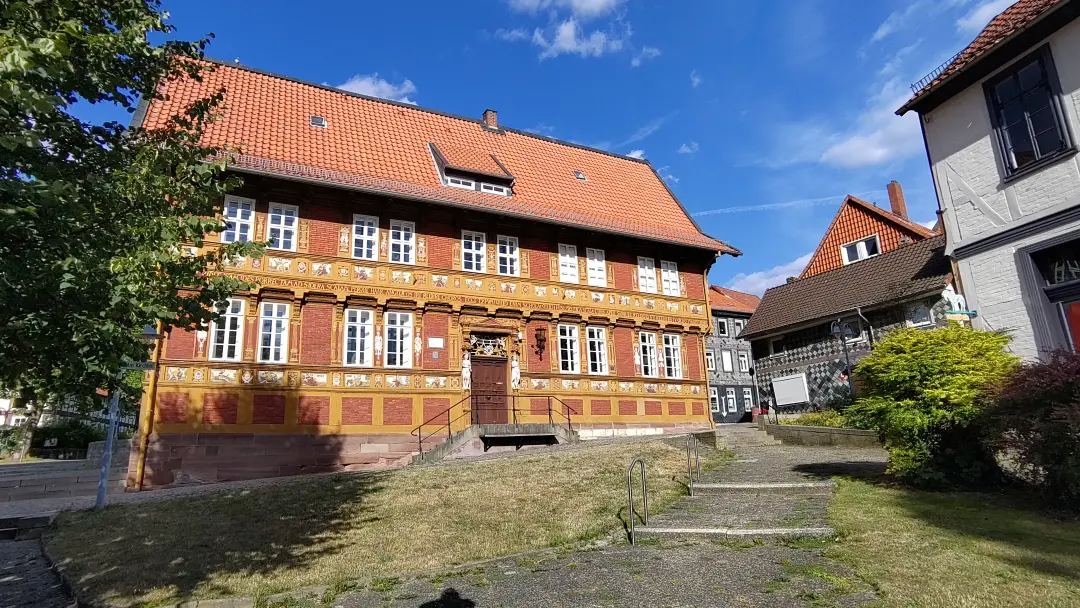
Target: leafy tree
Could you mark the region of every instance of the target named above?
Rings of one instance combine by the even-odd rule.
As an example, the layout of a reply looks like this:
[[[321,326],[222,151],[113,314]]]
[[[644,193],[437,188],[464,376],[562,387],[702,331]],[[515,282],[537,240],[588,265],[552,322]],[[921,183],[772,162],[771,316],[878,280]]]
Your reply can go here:
[[[844,413],[853,424],[877,429],[890,455],[890,472],[913,484],[930,486],[979,484],[994,481],[999,471],[992,452],[982,441],[983,416],[989,401],[988,392],[1017,368],[1018,360],[1003,350],[1011,338],[1002,333],[984,332],[951,323],[948,327],[933,330],[903,329],[892,332],[875,346],[872,354],[860,362],[854,371],[863,383],[865,395]]]
[[[139,101],[156,97],[156,84],[167,78],[198,77],[207,64],[197,62],[207,41],[150,43],[150,38],[164,39],[172,30],[158,0],[0,0],[0,235],[0,376],[0,386],[18,390],[23,399],[41,404],[66,400],[91,407],[102,405],[94,389],[118,387],[117,373],[125,359],[146,360],[148,347],[138,339],[144,327],[160,321],[165,327],[193,327],[212,318],[214,305],[247,284],[212,272],[225,255],[262,255],[260,246],[237,243],[197,256],[183,244],[202,245],[204,235],[224,229],[213,204],[238,181],[224,174],[228,150],[202,146],[199,139],[225,91],[195,103],[154,133],[113,123],[90,124],[72,114],[75,103],[114,104],[134,113]]]

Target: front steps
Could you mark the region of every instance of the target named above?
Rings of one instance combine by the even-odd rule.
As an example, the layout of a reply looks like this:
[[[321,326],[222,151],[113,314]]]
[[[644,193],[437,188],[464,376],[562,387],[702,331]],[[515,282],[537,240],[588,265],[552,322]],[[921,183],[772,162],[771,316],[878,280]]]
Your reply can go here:
[[[421,454],[413,454],[412,464],[437,462],[444,459],[463,458],[501,451],[516,451],[532,447],[579,442],[578,433],[558,424],[482,424],[473,425],[455,433],[445,442]]]
[[[715,445],[704,438],[705,433],[697,433],[699,439],[706,441],[715,447],[733,449],[750,447],[782,445],[781,441],[777,440],[761,429],[754,423],[737,423],[735,424],[720,424],[707,434],[714,436]]]

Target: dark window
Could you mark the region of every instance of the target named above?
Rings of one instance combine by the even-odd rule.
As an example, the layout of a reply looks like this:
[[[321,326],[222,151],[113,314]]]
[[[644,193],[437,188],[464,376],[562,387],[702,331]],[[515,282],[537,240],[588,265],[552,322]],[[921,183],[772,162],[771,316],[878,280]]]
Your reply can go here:
[[[1047,286],[1056,286],[1080,280],[1080,240],[1068,242],[1034,253],[1033,258]]]
[[[987,82],[986,89],[992,118],[1007,174],[1012,175],[1041,161],[1052,158],[1069,149],[1071,145],[1057,98],[1058,84],[1048,49],[1044,48],[1021,60],[1006,72]]]

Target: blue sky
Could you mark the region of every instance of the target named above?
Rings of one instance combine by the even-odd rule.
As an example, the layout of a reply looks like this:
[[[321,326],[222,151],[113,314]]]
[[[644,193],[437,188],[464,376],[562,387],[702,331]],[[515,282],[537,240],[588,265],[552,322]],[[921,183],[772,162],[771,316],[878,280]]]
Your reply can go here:
[[[405,2],[165,0],[178,36],[190,39],[214,32],[209,55],[275,72],[477,118],[485,108],[497,109],[502,124],[623,154],[642,155],[656,167],[705,231],[743,250],[744,257],[722,257],[711,270],[711,282],[757,293],[802,270],[846,192],[888,206],[885,184],[895,178],[904,186],[910,215],[915,222],[933,222],[936,203],[916,115],[897,118],[893,113],[911,93],[907,86],[963,48],[1011,0],[804,0],[665,2],[658,0],[489,0]],[[79,108],[87,119],[126,119],[105,108]]]

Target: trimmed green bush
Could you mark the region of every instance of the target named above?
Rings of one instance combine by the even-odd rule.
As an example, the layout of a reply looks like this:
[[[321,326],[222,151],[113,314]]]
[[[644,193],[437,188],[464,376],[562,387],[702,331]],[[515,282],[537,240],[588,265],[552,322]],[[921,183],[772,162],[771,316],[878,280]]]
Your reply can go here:
[[[791,425],[814,426],[840,428],[850,428],[848,425],[844,415],[840,411],[828,409],[820,411],[805,413],[794,419],[782,419],[779,424]]]
[[[52,424],[36,429],[31,441],[31,447],[40,449],[48,439],[57,439],[56,445],[50,447],[57,449],[86,449],[91,442],[106,440],[106,431],[96,426],[88,424],[78,420],[61,420]]]

